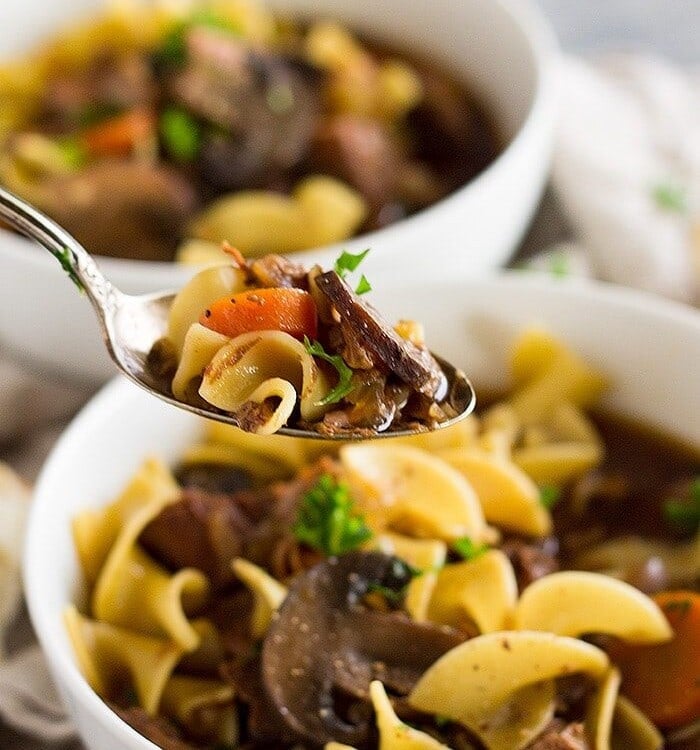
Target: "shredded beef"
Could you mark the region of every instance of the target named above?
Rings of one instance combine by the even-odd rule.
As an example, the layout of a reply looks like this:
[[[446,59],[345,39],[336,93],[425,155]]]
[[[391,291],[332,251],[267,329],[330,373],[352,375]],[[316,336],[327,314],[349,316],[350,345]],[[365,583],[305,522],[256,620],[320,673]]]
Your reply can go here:
[[[347,365],[354,370],[368,370],[374,367],[375,361],[371,354],[365,346],[362,335],[347,320],[341,320],[339,324],[331,327],[329,331],[329,342],[333,350],[339,351]]]
[[[330,302],[339,314],[341,322],[353,328],[358,337],[362,338],[364,348],[370,353],[376,363],[380,363],[413,389],[430,397],[435,397],[444,386],[445,376],[441,369],[429,352],[400,337],[381,317],[374,309],[351,290],[335,271],[329,271],[319,275],[316,279],[316,284],[319,290]]]
[[[261,287],[284,287],[307,288],[307,272],[304,267],[279,255],[270,254],[254,260],[249,266],[248,270],[255,284]]]

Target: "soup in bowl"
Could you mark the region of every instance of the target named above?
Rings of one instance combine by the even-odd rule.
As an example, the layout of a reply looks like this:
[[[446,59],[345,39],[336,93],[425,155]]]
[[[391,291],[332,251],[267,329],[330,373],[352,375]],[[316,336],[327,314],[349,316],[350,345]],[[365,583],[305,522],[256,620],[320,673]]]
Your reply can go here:
[[[700,436],[694,414],[700,405],[700,393],[686,366],[700,355],[700,320],[695,312],[622,289],[511,275],[477,282],[387,286],[374,294],[389,319],[408,312],[423,323],[434,346],[469,373],[483,397],[476,416],[450,430],[410,438],[336,446],[235,432],[169,408],[121,381],[106,387],[65,433],[41,475],[30,521],[25,566],[30,613],[54,676],[88,747],[307,747],[542,748],[546,747],[611,748],[693,747],[699,700],[696,680],[698,619],[697,477]]]
[[[338,242],[355,252],[373,246],[372,269],[426,276],[448,261],[459,273],[497,265],[511,252],[535,205],[545,178],[552,125],[549,66],[554,47],[545,24],[524,2],[410,3],[386,2],[365,7],[339,3],[271,2],[265,10],[246,2],[221,2],[175,15],[146,3],[106,14],[101,0],[63,4],[60,15],[32,0],[7,12],[19,15],[7,40],[0,35],[0,54],[5,64],[1,182],[46,209],[97,254],[107,275],[128,293],[181,286],[191,271],[171,259],[205,263],[220,241],[227,238],[245,253],[304,251],[309,261],[327,263],[338,254]],[[111,372],[98,351],[98,334],[68,288],[54,285],[56,269],[50,258],[15,235],[2,233],[2,300],[15,314],[15,324],[0,332],[5,343],[41,362],[92,378]],[[62,315],[20,315],[26,278],[35,284],[35,300],[44,300]],[[56,32],[89,12],[104,14],[61,42]],[[40,51],[23,63],[11,63],[30,46]],[[60,334],[68,322],[75,334],[71,343]]]

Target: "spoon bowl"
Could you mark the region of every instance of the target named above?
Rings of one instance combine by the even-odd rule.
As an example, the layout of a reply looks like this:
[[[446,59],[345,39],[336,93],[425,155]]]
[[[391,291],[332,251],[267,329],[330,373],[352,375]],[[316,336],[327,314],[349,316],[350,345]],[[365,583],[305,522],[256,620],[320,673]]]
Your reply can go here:
[[[151,372],[147,366],[147,357],[154,343],[164,336],[167,330],[168,316],[175,294],[171,291],[142,295],[127,295],[115,287],[102,273],[90,254],[75,238],[40,211],[8,191],[0,188],[0,217],[19,232],[32,239],[55,256],[78,289],[88,297],[97,316],[104,342],[112,359],[123,374],[151,394],[174,406],[194,413],[202,417],[240,427],[235,416],[210,406],[196,406],[174,398],[168,384]],[[475,409],[476,397],[473,387],[463,372],[433,353],[444,374],[447,382],[446,394],[442,403],[449,405],[455,416],[436,425],[433,429],[443,429],[468,416]],[[276,434],[300,438],[343,440],[362,438],[345,433],[327,435],[311,430],[284,426]],[[377,432],[372,438],[405,436],[416,433],[414,429]]]

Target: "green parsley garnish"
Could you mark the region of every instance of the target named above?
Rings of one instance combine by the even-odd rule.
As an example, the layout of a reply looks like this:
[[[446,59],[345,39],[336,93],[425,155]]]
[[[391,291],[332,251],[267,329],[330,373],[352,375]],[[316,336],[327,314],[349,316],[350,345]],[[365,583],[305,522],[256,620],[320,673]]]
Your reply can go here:
[[[453,549],[465,560],[470,561],[477,558],[489,550],[489,546],[484,543],[476,543],[469,537],[465,536],[454,541],[452,544]]]
[[[663,505],[663,511],[665,519],[683,531],[692,532],[700,527],[700,475],[694,479],[691,485],[690,492],[690,501],[673,498],[666,500]]]
[[[293,533],[299,541],[330,556],[338,555],[357,548],[372,537],[372,532],[366,525],[363,517],[354,513],[354,502],[350,497],[348,488],[345,484],[338,482],[329,474],[323,474],[312,488],[304,494],[296,522],[293,528]]]
[[[199,152],[201,145],[201,128],[196,119],[183,109],[171,107],[165,110],[160,117],[160,131],[164,146],[167,151],[175,160],[184,163],[193,161]]]
[[[306,335],[304,338],[304,345],[308,353],[329,363],[336,369],[339,379],[337,385],[322,399],[318,403],[319,407],[340,402],[352,389],[351,381],[352,379],[352,371],[346,364],[341,355],[331,355],[326,352],[322,344],[317,341],[311,342]]]
[[[687,191],[680,185],[669,182],[661,182],[654,186],[652,192],[652,196],[658,207],[666,211],[683,214],[687,213],[688,208],[687,201]]]
[[[341,278],[345,279],[348,273],[355,272],[369,252],[369,248],[359,254],[352,254],[344,250],[334,264],[334,270]],[[363,273],[355,290],[356,295],[362,295],[372,290],[372,286]]]
[[[369,248],[355,255],[344,250],[335,262],[334,269],[337,274],[343,279],[347,274],[355,271],[359,266],[370,251]]]
[[[81,292],[85,291],[84,286],[77,274],[75,268],[75,263],[74,258],[71,252],[67,247],[62,250],[55,253],[56,257],[64,270],[68,275],[71,280]]]
[[[540,503],[548,510],[552,510],[553,508],[561,498],[561,489],[552,485],[545,485],[540,488]]]
[[[355,290],[356,295],[362,295],[371,291],[372,287],[370,283],[363,273]]]

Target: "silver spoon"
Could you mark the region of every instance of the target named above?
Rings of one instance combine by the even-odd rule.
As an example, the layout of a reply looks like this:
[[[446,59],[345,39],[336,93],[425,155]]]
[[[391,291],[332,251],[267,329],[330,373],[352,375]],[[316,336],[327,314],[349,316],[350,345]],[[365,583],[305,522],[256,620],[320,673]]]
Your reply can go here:
[[[0,217],[18,231],[35,241],[54,255],[73,282],[87,295],[97,316],[104,341],[111,357],[121,371],[132,381],[153,395],[172,405],[209,419],[238,426],[234,416],[211,407],[207,408],[191,405],[175,399],[164,384],[147,370],[146,359],[153,344],[166,333],[168,314],[175,294],[169,291],[135,296],[125,294],[116,288],[101,272],[92,257],[78,241],[52,220],[32,206],[6,190],[0,188]],[[473,388],[463,372],[441,358],[433,355],[446,375],[447,385],[444,403],[449,404],[456,416],[436,426],[440,430],[459,421],[475,410],[476,396]],[[302,438],[348,440],[354,437],[341,434],[332,436],[322,435],[310,429],[283,427],[276,434]],[[376,433],[376,437],[394,437],[415,434],[412,429]]]

